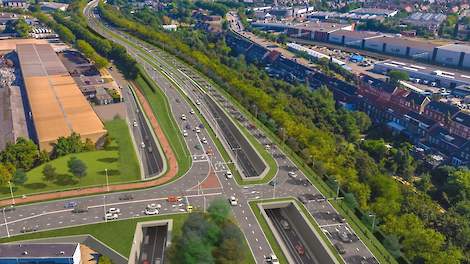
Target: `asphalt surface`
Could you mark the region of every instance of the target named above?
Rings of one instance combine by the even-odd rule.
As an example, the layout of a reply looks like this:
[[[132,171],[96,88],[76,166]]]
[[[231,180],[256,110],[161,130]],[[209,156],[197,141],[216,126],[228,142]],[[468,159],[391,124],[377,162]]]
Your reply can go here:
[[[167,231],[168,225],[163,225],[165,226],[161,226],[147,227],[143,228],[143,243],[141,247],[140,259],[140,263],[145,263],[143,262],[147,260],[151,264],[159,264],[164,263],[164,256],[166,241]]]
[[[306,243],[302,242],[301,235],[292,227],[294,227],[293,223],[289,222],[288,218],[283,217],[281,213],[282,209],[269,209],[265,210],[282,239],[295,263],[300,264],[321,264],[313,258],[308,249],[304,245]],[[281,223],[282,219],[283,220],[289,223],[289,228],[285,228]],[[302,247],[304,252],[299,252],[296,247]]]
[[[122,93],[127,110],[127,119],[133,135],[133,140],[140,160],[142,164],[144,178],[150,178],[159,175],[163,169],[163,163],[164,161],[159,150],[158,141],[151,133],[151,127],[144,117],[144,113],[140,110],[135,97],[129,87],[129,83],[122,78],[121,74],[110,68],[108,70],[121,88]],[[134,126],[134,121],[136,121],[136,126]]]
[[[56,201],[52,201],[18,206],[15,211],[0,212],[0,237],[4,237],[19,234],[23,228],[39,231],[100,222],[104,221],[104,213],[111,207],[120,208],[119,219],[143,217],[146,205],[150,203],[158,203],[162,204],[161,214],[181,213],[185,212],[186,202],[203,211],[214,198],[238,197],[238,206],[232,206],[234,216],[245,236],[257,263],[264,263],[264,256],[272,254],[272,250],[253,213],[248,205],[248,201],[283,197],[294,197],[302,193],[320,194],[318,190],[310,184],[301,171],[297,171],[297,180],[292,180],[287,173],[295,169],[294,163],[273,145],[270,152],[275,159],[279,169],[276,175],[277,185],[273,187],[267,184],[241,187],[232,179],[225,179],[227,167],[216,147],[203,127],[199,133],[187,129],[188,137],[183,137],[192,157],[192,166],[186,174],[173,182],[155,188],[125,192],[132,195],[133,200],[120,200],[124,193],[111,193]],[[202,90],[193,89],[194,82],[198,82],[199,86],[206,87],[211,96],[224,98],[202,78],[189,77],[181,71],[190,72],[192,76],[198,76],[198,74],[162,51],[157,50],[132,37],[131,43],[136,43],[144,48],[145,52],[137,49],[121,39],[109,34],[109,28],[105,32],[96,23],[90,7],[95,7],[98,1],[93,1],[85,10],[85,14],[89,19],[89,24],[95,31],[112,40],[125,46],[130,54],[142,64],[149,75],[163,91],[169,100],[173,117],[177,122],[181,131],[189,125],[193,128],[202,123],[196,115],[189,114],[190,109],[195,108],[204,116],[219,138],[224,137],[203,100],[200,105],[194,105]],[[311,202],[307,204],[307,209],[313,216],[332,243],[341,242],[340,238],[332,233],[335,229],[353,232],[347,223],[341,223],[336,211],[328,201],[324,202]],[[373,256],[360,239],[345,244],[346,253],[343,257],[346,263],[359,263],[364,258],[369,258]],[[197,187],[209,174],[211,170],[216,174],[221,184],[220,188],[202,189]],[[261,131],[251,127],[246,118],[240,118],[240,124],[250,128],[249,132],[253,135],[264,145],[271,143]],[[74,201],[88,206],[88,212],[80,213],[73,213],[71,208],[64,208],[66,201]],[[170,203],[165,200],[168,195],[186,196],[182,203]],[[227,109],[234,107],[227,100],[220,100],[221,105]],[[208,144],[201,144],[199,140],[204,137],[208,140]],[[124,38],[131,38],[118,31],[113,32]],[[192,105],[184,98],[183,94],[192,101]],[[186,114],[187,120],[180,119],[182,114]],[[231,149],[222,141],[226,149]],[[210,149],[211,155],[205,153]],[[240,115],[236,110],[233,114]]]

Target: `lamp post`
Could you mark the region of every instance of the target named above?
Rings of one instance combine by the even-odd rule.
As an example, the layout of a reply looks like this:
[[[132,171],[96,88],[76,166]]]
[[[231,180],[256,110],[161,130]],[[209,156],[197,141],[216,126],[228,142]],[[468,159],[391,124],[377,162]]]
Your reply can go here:
[[[103,199],[103,207],[104,215],[105,223],[107,223],[106,210],[106,197],[104,194]]]
[[[337,180],[336,179],[334,180],[337,186],[336,195],[336,200],[339,196],[340,186]]]
[[[15,205],[15,201],[14,197],[13,192],[11,181],[8,181],[10,191],[12,203],[12,205]]]
[[[106,167],[105,170],[106,182],[107,188],[107,192],[109,192],[110,191],[109,186],[108,170]]]

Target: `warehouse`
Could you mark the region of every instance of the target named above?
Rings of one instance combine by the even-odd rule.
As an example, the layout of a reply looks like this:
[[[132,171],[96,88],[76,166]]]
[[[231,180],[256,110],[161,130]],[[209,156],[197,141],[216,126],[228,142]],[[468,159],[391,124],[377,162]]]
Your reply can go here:
[[[470,75],[461,72],[455,71],[444,71],[435,67],[427,65],[419,64],[409,64],[391,60],[386,61],[377,63],[374,66],[373,71],[380,74],[385,74],[391,70],[397,70],[407,72],[411,78],[413,78],[421,80],[425,80],[430,83],[435,82],[436,86],[453,89],[454,88],[463,85],[470,85]]]
[[[456,67],[470,68],[470,46],[461,44],[451,44],[447,45],[438,47],[434,58],[435,62],[444,65]]]
[[[333,32],[329,33],[328,40],[329,42],[344,45],[360,48],[362,49],[364,46],[365,40],[380,37],[383,35],[378,33],[373,32],[363,31],[338,30]]]
[[[415,59],[427,60],[428,61],[432,60],[434,49],[439,46],[433,44],[421,41],[418,41],[397,37],[384,36],[382,37],[366,39],[364,44],[364,48],[367,49],[396,56],[407,57],[411,57]]]
[[[16,46],[17,51],[24,82],[35,130],[37,143],[41,149],[49,151],[52,149],[53,145],[59,137],[68,136],[73,132],[80,134],[83,138],[87,138],[96,143],[101,138],[107,133],[102,123],[80,91],[78,87],[50,45],[46,44],[21,44]]]

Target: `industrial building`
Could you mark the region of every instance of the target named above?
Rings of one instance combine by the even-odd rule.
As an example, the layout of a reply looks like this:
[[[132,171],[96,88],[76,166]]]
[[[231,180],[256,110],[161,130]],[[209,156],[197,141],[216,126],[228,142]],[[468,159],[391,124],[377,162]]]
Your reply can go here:
[[[90,139],[95,143],[106,134],[103,124],[83,95],[75,82],[50,45],[46,44],[21,44],[16,46],[27,97],[31,111],[30,115],[34,124],[35,134],[35,139],[41,149],[49,151],[58,138],[68,136],[74,132],[79,134],[84,138]]]
[[[328,40],[329,42],[337,44],[349,46],[362,49],[366,40],[376,38],[384,36],[379,33],[364,31],[339,30],[329,33]]]
[[[43,244],[35,243],[33,244],[0,244],[0,264],[16,264],[20,263],[37,264],[41,263],[56,264],[81,264],[81,258],[80,243]]]
[[[444,65],[456,67],[470,68],[470,46],[461,44],[451,44],[438,47],[435,54],[434,61],[437,63]]]
[[[420,41],[413,40],[405,38],[388,36],[381,36],[383,37],[371,38],[365,39],[363,47],[364,49],[371,50],[382,53],[386,53],[395,56],[403,57],[407,57],[424,60],[431,60],[433,56],[434,50],[439,46],[428,42]]]
[[[441,70],[433,66],[420,64],[411,64],[390,60],[377,63],[374,66],[373,71],[380,74],[385,74],[389,71],[394,70],[398,70],[406,72],[409,74],[410,78],[418,79],[424,81],[424,80],[430,83],[435,82],[435,85],[439,87],[451,88],[452,89],[456,87],[466,85],[470,85],[470,74],[466,74],[461,72],[455,71],[450,72]]]

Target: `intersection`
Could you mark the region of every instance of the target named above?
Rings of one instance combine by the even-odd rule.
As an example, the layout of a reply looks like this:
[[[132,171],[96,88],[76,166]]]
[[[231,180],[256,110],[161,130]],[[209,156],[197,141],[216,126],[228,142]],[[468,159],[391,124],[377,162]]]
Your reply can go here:
[[[272,146],[268,151],[277,164],[274,178],[277,184],[260,184],[241,186],[233,179],[228,179],[225,174],[229,168],[221,153],[207,129],[202,126],[201,116],[207,121],[224,148],[229,152],[232,160],[238,160],[222,132],[208,105],[211,100],[204,100],[204,96],[208,96],[229,114],[233,122],[239,122],[239,125],[249,128],[252,124],[232,104],[198,73],[165,52],[112,28],[103,28],[93,11],[98,2],[93,0],[84,10],[90,26],[103,36],[126,47],[128,51],[143,67],[147,75],[162,89],[170,104],[172,117],[178,124],[180,131],[186,130],[185,143],[192,157],[192,165],[185,175],[170,183],[146,189],[124,192],[132,196],[133,200],[122,200],[123,193],[111,193],[17,206],[14,211],[3,211],[0,223],[0,237],[16,235],[25,230],[40,231],[103,222],[105,209],[113,207],[120,209],[119,219],[143,217],[146,204],[157,203],[162,205],[161,214],[184,213],[188,204],[204,211],[212,199],[234,197],[238,198],[238,205],[233,207],[233,214],[248,242],[250,248],[257,263],[264,263],[266,256],[272,254],[272,250],[255,216],[251,210],[248,202],[275,198],[293,198],[306,193],[321,196],[320,192],[312,185],[308,179],[282,151],[271,143],[270,139],[260,130],[256,128],[247,129],[263,146],[268,145]],[[307,209],[333,244],[341,239],[337,234],[344,232],[354,234],[353,230],[326,199],[320,199],[306,204]],[[364,259],[372,259],[373,255],[359,238],[345,245],[346,252],[342,257],[346,263],[360,263]],[[89,211],[81,213],[73,213],[72,209],[64,208],[64,204],[71,201],[86,205]],[[172,195],[184,197],[181,202],[171,203],[167,201],[167,197]],[[296,179],[287,174],[292,171],[296,171]],[[199,134],[192,129],[196,127],[201,127]],[[196,110],[200,114],[191,114],[192,109]],[[201,143],[203,137],[208,143]],[[241,167],[235,164],[239,171]]]

